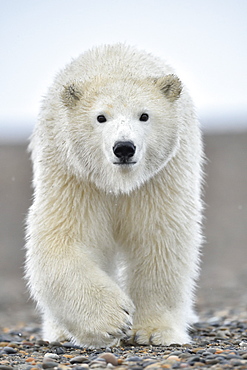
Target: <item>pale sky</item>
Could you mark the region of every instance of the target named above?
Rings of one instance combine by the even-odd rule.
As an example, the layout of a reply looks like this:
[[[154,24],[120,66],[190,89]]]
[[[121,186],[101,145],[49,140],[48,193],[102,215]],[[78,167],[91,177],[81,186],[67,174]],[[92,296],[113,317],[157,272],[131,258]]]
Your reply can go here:
[[[0,0],[0,64],[1,70],[0,79],[1,83],[0,96],[0,136],[9,133],[13,135],[29,133],[37,117],[41,100],[57,71],[84,51],[96,45],[120,42],[133,45],[146,50],[163,58],[173,66],[179,76],[188,87],[203,122],[203,128],[210,130],[216,122],[218,128],[224,128],[235,120],[236,127],[243,125],[247,128],[247,0],[68,0]]]

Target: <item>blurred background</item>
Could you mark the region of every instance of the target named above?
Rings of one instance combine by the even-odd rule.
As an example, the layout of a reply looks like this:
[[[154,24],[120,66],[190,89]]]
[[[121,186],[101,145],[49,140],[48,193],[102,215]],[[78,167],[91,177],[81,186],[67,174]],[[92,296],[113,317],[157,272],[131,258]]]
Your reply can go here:
[[[24,227],[27,210],[31,203],[32,194],[31,185],[32,172],[27,150],[28,139],[37,118],[41,99],[56,73],[79,54],[95,45],[124,42],[146,50],[168,61],[175,69],[178,75],[188,87],[197,108],[204,136],[205,150],[208,159],[205,166],[206,180],[204,198],[206,203],[204,228],[206,240],[202,254],[202,270],[196,301],[199,312],[207,308],[247,307],[247,105],[247,69],[247,0],[119,0],[44,0],[40,1],[26,0],[0,0],[0,79],[1,83],[0,94],[0,326],[25,321],[37,320],[23,281],[24,241]]]

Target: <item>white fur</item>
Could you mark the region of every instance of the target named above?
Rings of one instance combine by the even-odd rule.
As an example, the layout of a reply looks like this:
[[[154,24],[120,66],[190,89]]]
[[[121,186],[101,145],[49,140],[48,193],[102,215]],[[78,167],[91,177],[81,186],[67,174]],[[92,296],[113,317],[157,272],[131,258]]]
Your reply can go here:
[[[69,65],[57,76],[46,97],[30,145],[34,167],[34,201],[27,220],[27,246],[26,273],[31,293],[43,315],[44,324],[43,329],[44,338],[51,341],[69,338],[81,346],[98,347],[117,344],[128,333],[130,342],[161,345],[189,342],[187,331],[193,317],[193,291],[198,272],[199,252],[201,241],[200,227],[201,219],[201,202],[200,197],[202,148],[199,128],[190,97],[173,72],[164,62],[148,54],[121,44],[93,49],[83,54]],[[118,141],[132,141],[136,148],[132,165],[116,165],[112,146]],[[141,113],[148,113],[150,119],[146,122],[140,121]],[[104,124],[97,121],[97,115],[104,115],[107,120]]]

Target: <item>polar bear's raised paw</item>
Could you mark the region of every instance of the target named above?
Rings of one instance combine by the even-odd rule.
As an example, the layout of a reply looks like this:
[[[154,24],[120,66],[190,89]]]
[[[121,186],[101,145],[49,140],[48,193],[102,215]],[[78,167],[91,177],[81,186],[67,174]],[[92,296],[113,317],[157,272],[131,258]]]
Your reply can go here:
[[[76,334],[73,339],[78,344],[85,347],[96,348],[114,345],[118,344],[120,339],[124,339],[132,327],[132,316],[134,312],[134,306],[131,300],[124,296],[117,300],[116,295],[115,304],[112,298],[108,304],[102,300],[101,305],[101,312],[97,314],[91,312],[91,317],[95,318],[89,320],[81,326],[80,331],[76,330]],[[71,332],[75,333],[75,329]]]

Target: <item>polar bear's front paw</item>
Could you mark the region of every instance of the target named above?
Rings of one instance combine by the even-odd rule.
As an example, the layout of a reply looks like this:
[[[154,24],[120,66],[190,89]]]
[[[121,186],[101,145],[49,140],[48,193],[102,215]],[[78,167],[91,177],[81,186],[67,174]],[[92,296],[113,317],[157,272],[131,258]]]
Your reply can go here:
[[[126,297],[119,297],[115,296],[115,299],[112,299],[108,302],[102,300],[100,310],[97,314],[91,308],[91,318],[84,326],[77,335],[73,336],[74,341],[80,346],[92,348],[97,348],[115,345],[118,345],[121,339],[125,338],[127,334],[132,328],[132,316],[134,312],[134,306],[131,300]]]
[[[133,344],[144,345],[160,345],[181,344],[190,343],[190,338],[188,334],[184,331],[179,331],[168,327],[158,328],[153,328],[133,328],[128,334],[128,342]]]
[[[120,311],[119,309],[119,314],[118,319],[115,315],[111,315],[110,312],[108,317],[105,317],[105,324],[107,324],[106,331],[107,329],[106,336],[111,340],[114,338],[121,338],[125,337],[132,327],[132,317],[129,312],[129,311],[122,307]],[[109,322],[108,323],[108,319],[109,317]],[[104,317],[101,318],[104,319]]]

